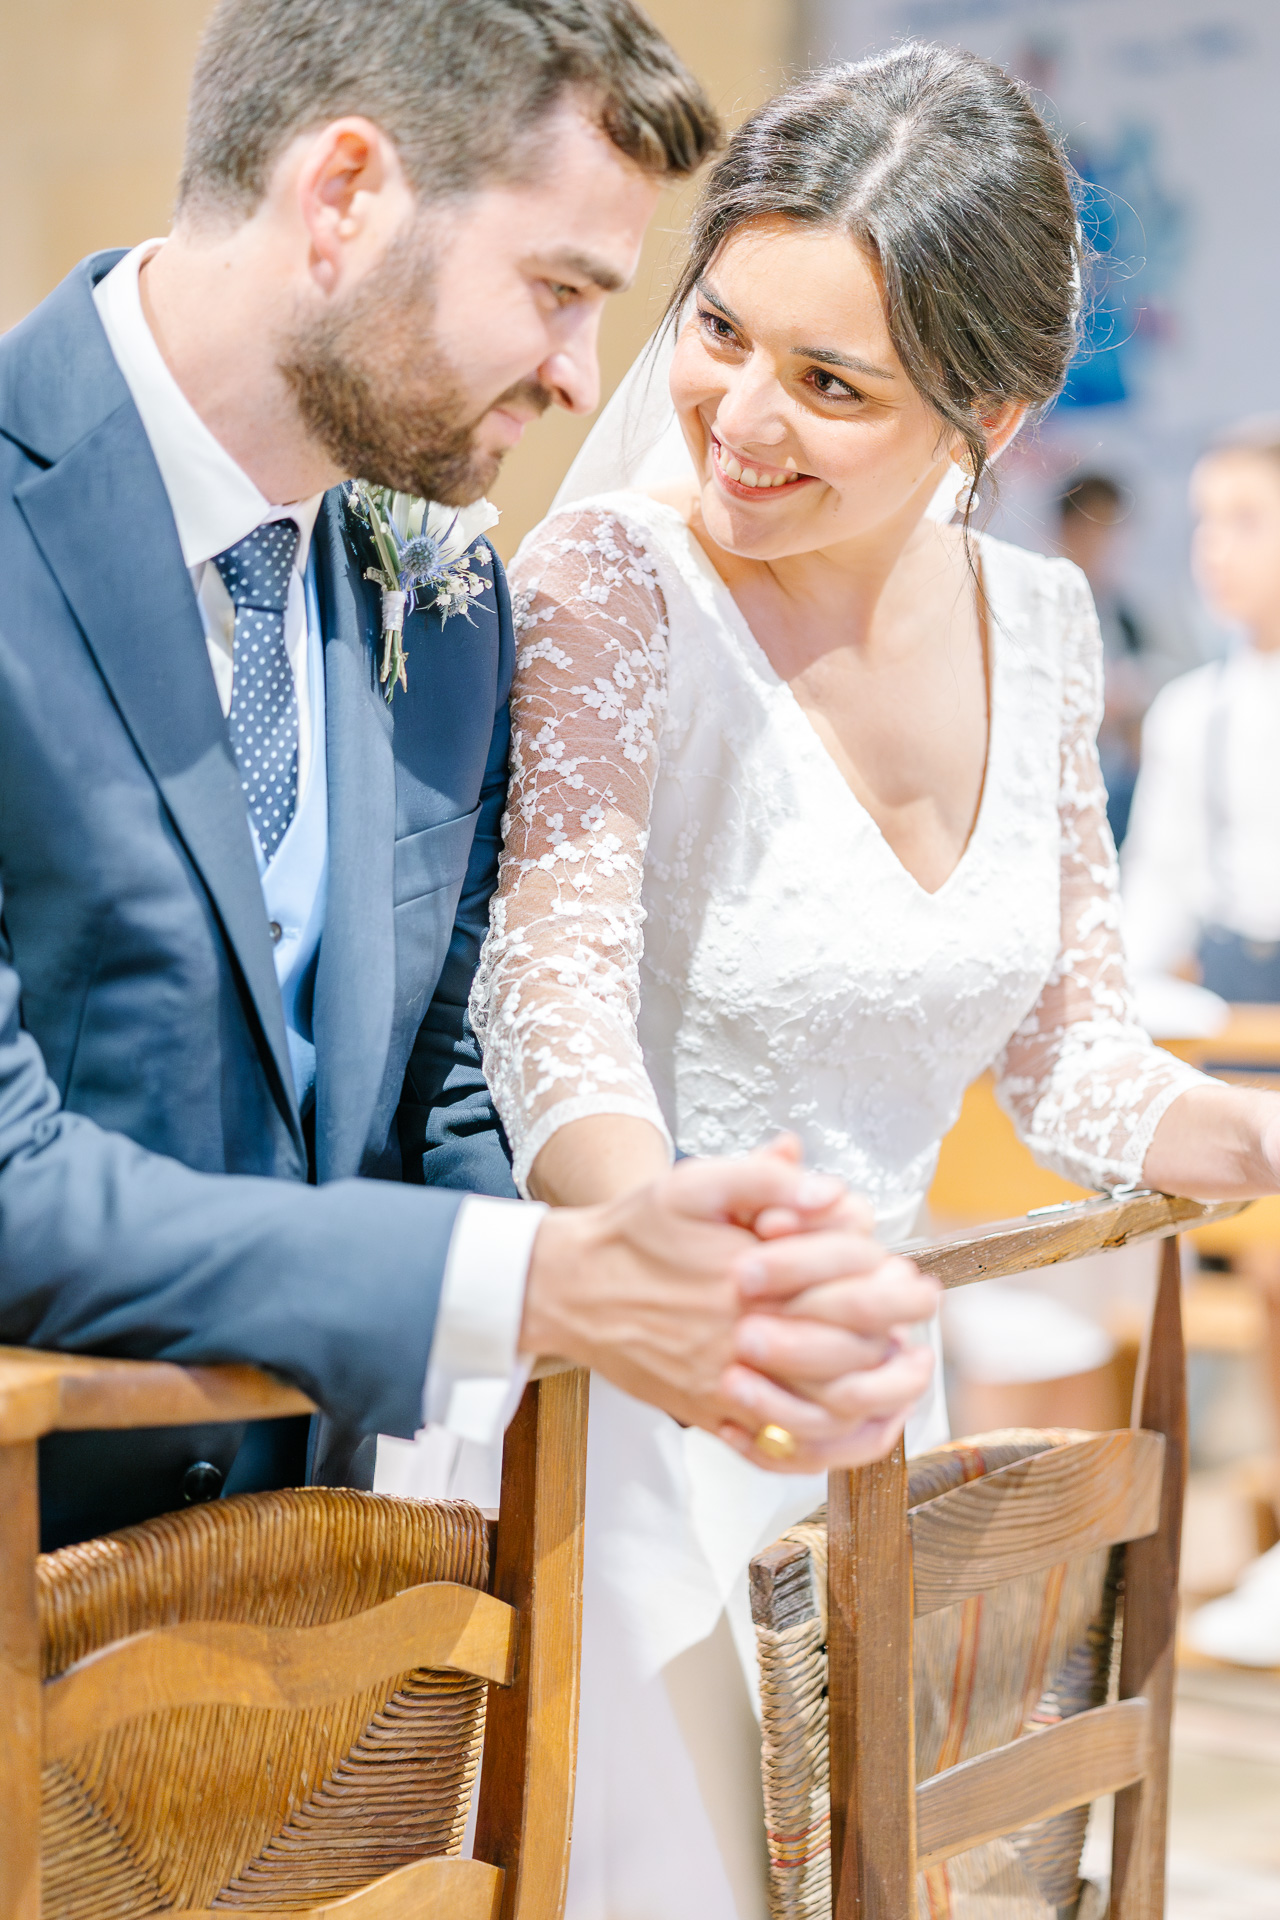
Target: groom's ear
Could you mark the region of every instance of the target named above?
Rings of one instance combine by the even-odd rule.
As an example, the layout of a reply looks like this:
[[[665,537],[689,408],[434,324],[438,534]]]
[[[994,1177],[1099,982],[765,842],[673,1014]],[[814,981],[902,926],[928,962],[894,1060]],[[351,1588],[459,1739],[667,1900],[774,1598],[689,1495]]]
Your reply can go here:
[[[414,210],[415,200],[392,140],[373,122],[360,116],[348,116],[298,138],[280,159],[272,185],[293,203],[309,240],[309,272],[320,292],[331,296],[345,283],[359,278],[382,258],[388,244]]]

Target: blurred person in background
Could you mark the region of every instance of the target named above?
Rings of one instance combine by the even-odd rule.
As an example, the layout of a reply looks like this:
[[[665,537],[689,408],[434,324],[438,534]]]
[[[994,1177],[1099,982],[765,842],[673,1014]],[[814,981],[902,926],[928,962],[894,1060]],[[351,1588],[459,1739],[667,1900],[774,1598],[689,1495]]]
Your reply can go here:
[[[1104,650],[1105,706],[1098,737],[1098,751],[1108,798],[1108,821],[1117,846],[1124,842],[1138,768],[1142,720],[1158,687],[1170,672],[1170,663],[1161,660],[1149,626],[1129,602],[1121,585],[1122,529],[1133,508],[1133,495],[1105,473],[1079,473],[1058,496],[1057,552],[1080,568],[1089,583],[1097,610]]]
[[[1280,566],[1280,416],[1246,421],[1221,438],[1197,465],[1192,478],[1193,574],[1213,613],[1236,630],[1228,656],[1178,678],[1157,694],[1144,724],[1142,760],[1123,863],[1125,930],[1131,965],[1153,1008],[1162,976],[1193,974],[1224,1002],[1280,1002]],[[1235,1592],[1200,1609],[1188,1632],[1194,1646],[1215,1657],[1260,1666],[1280,1665],[1280,1548],[1274,1548],[1249,1567]],[[1251,1249],[1247,1273],[1262,1290],[1268,1307],[1274,1396],[1280,1408],[1280,1249]]]
[[[1225,657],[1177,678],[1156,696],[1142,731],[1142,771],[1137,781],[1123,863],[1126,941],[1134,975],[1198,977],[1202,985],[1228,1002],[1280,1002],[1280,661],[1280,422],[1280,418],[1246,423],[1221,440],[1198,464],[1192,478],[1193,571],[1215,615],[1236,627],[1238,639]]]

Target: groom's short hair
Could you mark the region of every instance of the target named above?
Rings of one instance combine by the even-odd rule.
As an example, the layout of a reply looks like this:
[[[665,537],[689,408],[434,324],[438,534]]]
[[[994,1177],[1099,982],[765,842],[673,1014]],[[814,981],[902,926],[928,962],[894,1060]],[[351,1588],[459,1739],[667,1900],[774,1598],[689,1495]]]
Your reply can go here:
[[[613,144],[648,173],[679,177],[693,172],[718,143],[718,123],[698,82],[632,0],[219,0],[203,36],[193,79],[179,208],[197,214],[248,216],[261,200],[277,157],[296,134],[351,113],[369,118],[393,140],[413,188],[434,198],[456,197],[485,184],[527,177],[536,170],[539,128],[569,90],[579,94]]]

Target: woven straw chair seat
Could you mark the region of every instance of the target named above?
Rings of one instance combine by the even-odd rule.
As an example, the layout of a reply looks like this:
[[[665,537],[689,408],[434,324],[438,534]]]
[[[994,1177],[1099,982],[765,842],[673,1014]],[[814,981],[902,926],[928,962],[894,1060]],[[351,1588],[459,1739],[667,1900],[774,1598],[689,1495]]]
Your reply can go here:
[[[459,1673],[418,1669],[308,1711],[194,1706],[132,1718],[43,1770],[43,1911],[47,1920],[119,1920],[190,1908],[297,1911],[354,1891],[411,1860],[459,1851],[483,1736],[485,1681]],[[459,1502],[421,1503],[357,1492],[312,1488],[245,1496],[204,1505],[40,1558],[38,1574],[45,1679],[52,1678],[97,1649],[148,1629],[197,1620],[310,1627],[349,1618],[422,1583],[445,1581],[483,1589],[488,1581],[488,1531],[479,1510]]]
[[[1100,1549],[919,1618],[914,1622],[915,1742],[918,1780],[1106,1700],[1111,1673],[1119,1551]],[[789,1530],[752,1564],[752,1597],[761,1675],[763,1784],[769,1849],[771,1920],[829,1920],[831,1909],[827,1686],[826,1508]],[[918,1877],[920,1920],[1081,1920],[1102,1909],[1078,1875],[1088,1810],[1084,1807],[954,1856]],[[909,1463],[909,1505],[914,1507],[1013,1462],[1088,1437],[1068,1430],[1016,1429],[943,1445]]]

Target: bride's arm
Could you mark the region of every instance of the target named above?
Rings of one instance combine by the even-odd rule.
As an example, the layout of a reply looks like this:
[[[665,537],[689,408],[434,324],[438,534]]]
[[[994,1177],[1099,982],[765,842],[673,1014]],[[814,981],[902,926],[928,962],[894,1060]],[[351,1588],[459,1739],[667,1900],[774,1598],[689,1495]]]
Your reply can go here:
[[[602,1113],[568,1122],[559,1128],[539,1151],[528,1173],[527,1190],[530,1197],[556,1205],[581,1206],[613,1199],[656,1177],[670,1166],[672,1157],[668,1137],[653,1122],[633,1116]]]
[[[1094,743],[1101,706],[1101,649],[1093,605],[1081,575],[1063,565],[1066,700],[1059,797],[1061,832],[1061,943],[1056,965],[1038,1001],[996,1064],[1000,1098],[1037,1158],[1090,1189],[1135,1183],[1198,1197],[1243,1197],[1274,1191],[1280,1183],[1280,1095],[1223,1086],[1156,1046],[1137,1022],[1122,948],[1116,858],[1106,820],[1106,796]]]
[[[472,1018],[484,1048],[486,1073],[511,1144],[516,1180],[523,1192],[559,1205],[602,1201],[643,1182],[670,1164],[672,1145],[636,1040],[642,912],[640,898],[666,680],[666,607],[641,536],[598,508],[558,514],[527,542],[511,571],[517,626],[517,666],[513,688],[511,778],[498,889],[472,995]]]
[[[1280,1191],[1280,1094],[1211,1082],[1182,1092],[1159,1121],[1144,1161],[1143,1184],[1162,1191],[1205,1199],[1252,1198]]]

